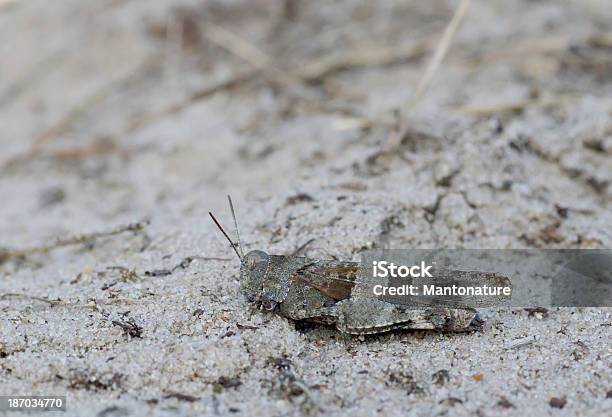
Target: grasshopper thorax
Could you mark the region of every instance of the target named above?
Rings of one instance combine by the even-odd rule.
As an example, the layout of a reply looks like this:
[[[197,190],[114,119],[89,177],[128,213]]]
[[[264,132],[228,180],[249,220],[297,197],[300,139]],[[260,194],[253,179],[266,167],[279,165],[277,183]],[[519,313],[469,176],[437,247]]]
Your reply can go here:
[[[261,297],[263,293],[263,288],[270,257],[266,252],[259,250],[253,250],[246,254],[241,260],[240,275],[240,283],[241,289],[248,303],[256,303],[258,304],[262,302]]]

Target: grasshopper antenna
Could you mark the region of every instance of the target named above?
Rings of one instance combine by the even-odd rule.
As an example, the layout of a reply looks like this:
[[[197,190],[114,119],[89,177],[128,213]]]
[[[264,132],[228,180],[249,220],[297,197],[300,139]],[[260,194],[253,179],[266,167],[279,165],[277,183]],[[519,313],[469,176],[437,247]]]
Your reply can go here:
[[[241,256],[241,260],[244,256],[244,254],[241,243],[238,226],[234,209],[232,201],[230,195],[228,195],[228,200],[235,227],[237,238],[238,247],[240,251]]]
[[[211,212],[209,212],[209,214],[213,221],[231,245],[231,246],[242,263],[242,258],[240,254],[236,248],[236,246],[232,240],[229,237],[220,224]]]

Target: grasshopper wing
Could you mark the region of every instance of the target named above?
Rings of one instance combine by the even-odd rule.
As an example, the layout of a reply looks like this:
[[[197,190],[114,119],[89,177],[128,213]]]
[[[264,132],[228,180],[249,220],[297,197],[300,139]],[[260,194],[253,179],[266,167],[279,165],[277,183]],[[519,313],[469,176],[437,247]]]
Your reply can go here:
[[[309,286],[316,289],[328,297],[338,301],[350,298],[352,291],[359,279],[360,273],[360,264],[356,262],[338,261],[329,261],[317,260],[295,271],[292,277],[292,281],[298,283]]]

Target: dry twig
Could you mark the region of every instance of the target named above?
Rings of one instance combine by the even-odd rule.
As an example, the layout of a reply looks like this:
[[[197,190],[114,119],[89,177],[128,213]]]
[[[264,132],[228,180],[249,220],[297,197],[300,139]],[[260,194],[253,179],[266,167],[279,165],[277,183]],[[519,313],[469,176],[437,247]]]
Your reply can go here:
[[[388,65],[404,62],[420,56],[426,52],[432,45],[432,40],[430,36],[416,42],[397,46],[389,47],[379,45],[371,47],[354,50],[347,53],[333,54],[316,59],[301,66],[301,67],[294,72],[305,82],[318,82],[331,75],[337,72],[350,69],[364,67]]]
[[[229,77],[213,84],[204,87],[195,91],[187,97],[187,99],[168,108],[156,113],[148,115],[139,119],[128,126],[126,133],[131,134],[150,124],[179,113],[181,111],[197,102],[209,97],[218,92],[236,87],[242,84],[250,81],[254,79],[258,72],[257,70],[251,69]]]
[[[568,95],[561,95],[561,96],[529,98],[512,102],[478,105],[465,106],[457,108],[458,111],[470,114],[476,116],[486,116],[497,113],[508,112],[515,112],[522,111],[529,107],[539,107],[558,106],[561,104],[571,102],[576,100],[579,98]]]
[[[0,264],[1,264],[11,259],[22,257],[37,253],[46,253],[54,249],[67,246],[84,243],[101,237],[105,237],[123,233],[128,231],[137,232],[143,230],[147,223],[145,222],[138,222],[119,226],[107,231],[95,232],[87,234],[80,234],[59,239],[51,243],[43,245],[20,249],[0,249]]]
[[[411,111],[421,99],[431,83],[443,60],[447,53],[452,40],[462,21],[472,0],[462,0],[449,23],[446,27],[437,45],[433,55],[427,67],[416,88],[413,96],[406,108],[407,111]],[[340,121],[337,127],[342,130],[344,129],[367,128],[376,125],[385,125],[394,126],[397,120],[393,113],[398,112],[395,108],[393,111],[374,118],[368,117],[346,118]],[[397,148],[404,135],[401,134],[397,135],[391,135],[384,148],[386,152]]]
[[[115,78],[74,106],[55,123],[45,129],[39,134],[35,136],[32,143],[26,151],[22,153],[9,158],[0,166],[0,170],[7,169],[38,156],[41,152],[41,146],[46,142],[63,134],[80,118],[89,111],[92,107],[101,102],[118,90],[125,89],[132,83],[142,77],[142,74],[151,71],[159,65],[155,58],[150,58],[135,70],[121,77]]]
[[[460,25],[469,7],[471,0],[462,0],[450,22],[445,29],[442,36],[424,73],[407,108],[410,110],[418,103],[429,86],[432,80],[439,68],[448,51],[450,44]]]
[[[223,48],[244,60],[257,69],[271,82],[285,86],[291,86],[302,83],[300,79],[292,75],[288,72],[280,69],[273,65],[268,55],[252,44],[248,42],[232,32],[211,22],[208,22],[204,34],[208,40]]]
[[[0,295],[0,300],[9,299],[17,299],[30,300],[42,302],[54,307],[81,308],[86,308],[96,310],[99,305],[133,304],[147,303],[147,300],[140,300],[116,298],[109,300],[92,300],[85,304],[70,303],[60,299],[53,300],[46,297],[30,295],[23,293],[5,293]]]

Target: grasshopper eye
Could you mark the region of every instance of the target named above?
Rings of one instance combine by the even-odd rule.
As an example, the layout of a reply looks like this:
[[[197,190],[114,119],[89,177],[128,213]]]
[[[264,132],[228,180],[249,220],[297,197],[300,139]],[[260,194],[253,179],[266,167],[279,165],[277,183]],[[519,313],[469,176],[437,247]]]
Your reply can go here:
[[[244,264],[246,268],[252,271],[256,269],[257,267],[266,263],[268,256],[264,252],[258,251],[252,251],[246,255],[243,260]]]

